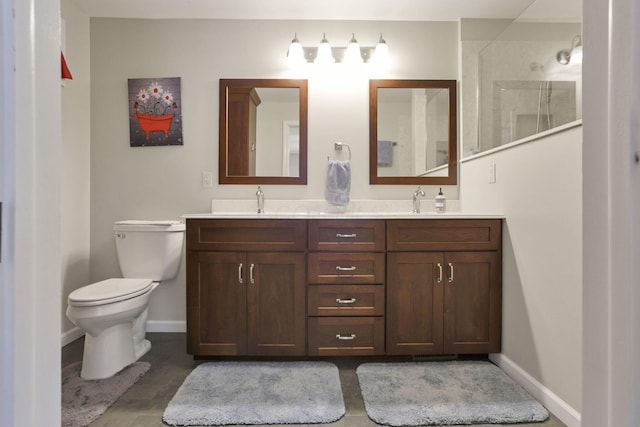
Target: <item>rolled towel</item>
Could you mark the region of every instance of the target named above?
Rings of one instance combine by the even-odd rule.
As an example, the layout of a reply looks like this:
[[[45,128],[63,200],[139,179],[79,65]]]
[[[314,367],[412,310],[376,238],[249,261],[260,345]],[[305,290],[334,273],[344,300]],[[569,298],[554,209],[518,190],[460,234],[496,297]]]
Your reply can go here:
[[[348,204],[350,199],[350,192],[351,172],[350,161],[329,160],[328,167],[326,189],[326,199],[329,203],[343,206]]]

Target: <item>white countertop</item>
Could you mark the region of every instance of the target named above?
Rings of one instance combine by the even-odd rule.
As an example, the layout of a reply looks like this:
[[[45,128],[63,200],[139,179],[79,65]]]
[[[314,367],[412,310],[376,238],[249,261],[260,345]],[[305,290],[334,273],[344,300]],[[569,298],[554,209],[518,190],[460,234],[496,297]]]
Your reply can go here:
[[[212,200],[212,210],[208,213],[198,213],[181,215],[186,219],[213,219],[217,218],[234,219],[375,219],[497,219],[505,218],[502,213],[494,212],[464,212],[459,209],[460,205],[458,200],[447,201],[448,212],[443,213],[435,213],[435,200],[421,200],[421,213],[412,213],[413,207],[411,200],[352,200],[348,206],[334,206],[323,200],[265,200],[265,213],[257,213],[257,202],[253,200]]]
[[[345,213],[341,214],[333,213],[270,213],[266,212],[261,214],[256,213],[236,212],[228,212],[224,213],[211,213],[185,214],[181,216],[186,219],[500,219],[505,217],[501,214],[475,214],[455,212],[449,213],[444,213],[426,212],[417,214],[409,213],[378,213],[374,212],[350,213]]]

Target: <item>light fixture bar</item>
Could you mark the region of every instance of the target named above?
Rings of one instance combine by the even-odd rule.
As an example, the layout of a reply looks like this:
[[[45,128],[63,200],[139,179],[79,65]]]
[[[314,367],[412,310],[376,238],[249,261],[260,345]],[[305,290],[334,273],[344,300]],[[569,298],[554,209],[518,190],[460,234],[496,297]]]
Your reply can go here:
[[[297,38],[297,34],[295,35],[287,55],[290,62],[303,62],[312,63],[316,62],[329,63],[345,63],[348,46],[343,47],[341,46],[338,47],[330,46],[324,33],[320,44],[327,44],[330,48],[331,56],[334,61],[328,59],[316,61],[318,56],[319,46],[301,46]],[[381,34],[377,46],[359,46],[360,57],[364,63],[377,62],[376,55],[380,56],[380,62],[384,62],[388,55],[388,48]],[[292,53],[299,51],[300,47],[302,48],[302,59],[298,56],[294,60]],[[352,32],[351,43],[355,42],[355,36]],[[380,54],[381,46],[385,52],[384,55]]]
[[[340,63],[344,61],[344,59],[347,49],[346,47],[335,47],[331,46],[331,51],[336,63]],[[360,52],[361,56],[364,62],[369,62],[373,58],[375,51],[375,47],[364,47],[360,46]],[[313,62],[317,56],[318,47],[303,47],[304,57],[307,62]]]

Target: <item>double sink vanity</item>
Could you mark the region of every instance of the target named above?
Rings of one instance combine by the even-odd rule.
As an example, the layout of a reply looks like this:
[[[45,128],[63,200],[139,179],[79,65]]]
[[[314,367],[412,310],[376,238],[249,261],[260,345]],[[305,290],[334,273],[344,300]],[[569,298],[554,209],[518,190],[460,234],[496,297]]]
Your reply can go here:
[[[480,354],[499,352],[501,348],[501,282],[502,220],[499,215],[440,214],[395,212],[322,212],[311,209],[270,210],[264,213],[215,212],[211,214],[185,215],[187,227],[187,352],[195,357],[218,356],[358,356]]]

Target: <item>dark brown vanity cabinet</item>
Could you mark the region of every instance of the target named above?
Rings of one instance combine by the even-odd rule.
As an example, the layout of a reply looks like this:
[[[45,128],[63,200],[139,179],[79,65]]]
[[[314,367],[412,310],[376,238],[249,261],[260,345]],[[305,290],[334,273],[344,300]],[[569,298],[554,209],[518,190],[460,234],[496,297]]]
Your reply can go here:
[[[196,356],[229,355],[279,356],[300,356],[305,354],[305,309],[306,221],[274,220],[232,220],[210,219],[205,220],[187,219],[187,352]]]
[[[384,355],[385,267],[385,220],[344,220],[310,220],[308,224],[309,240],[308,267],[307,274],[308,354],[313,356],[368,355]]]
[[[387,266],[386,353],[390,355],[445,354],[479,354],[499,352],[501,345],[501,220],[470,220],[449,219],[445,220],[388,220],[387,225]]]
[[[187,349],[193,356],[346,356],[480,354],[500,352],[501,343],[501,219],[192,219],[187,219]]]

